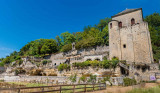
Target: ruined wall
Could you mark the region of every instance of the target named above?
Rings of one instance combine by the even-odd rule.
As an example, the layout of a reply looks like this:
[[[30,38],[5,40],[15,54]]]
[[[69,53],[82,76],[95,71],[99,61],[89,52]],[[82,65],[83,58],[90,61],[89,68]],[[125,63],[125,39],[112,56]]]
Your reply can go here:
[[[65,62],[66,60],[66,59],[63,54],[64,53],[58,53],[56,54],[52,54],[50,58],[51,62],[52,60],[53,66],[56,66]]]
[[[88,57],[92,59],[96,59],[97,58],[101,60],[102,60],[103,57],[106,56],[108,57],[109,51],[109,47],[104,45],[105,46],[100,46],[92,47],[84,49],[76,50],[70,50],[72,51],[61,53],[63,52],[56,54],[52,54],[50,58],[51,62],[52,60],[53,65],[57,66],[58,65],[61,63],[67,62],[67,60],[69,60],[71,64],[75,62],[81,62],[86,61],[86,60]]]
[[[5,68],[4,67],[0,67],[0,74],[4,72],[5,70]]]

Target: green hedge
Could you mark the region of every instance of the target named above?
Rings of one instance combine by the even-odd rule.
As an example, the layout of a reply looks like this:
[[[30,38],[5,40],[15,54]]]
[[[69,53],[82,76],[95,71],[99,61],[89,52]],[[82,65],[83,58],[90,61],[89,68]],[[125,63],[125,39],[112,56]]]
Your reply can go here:
[[[90,66],[94,68],[98,67],[99,68],[106,68],[104,69],[112,68],[116,68],[117,65],[119,61],[117,60],[110,60],[112,61],[107,60],[99,61],[95,60],[93,61],[89,61],[81,62],[73,63],[72,66],[78,68],[78,69],[82,69],[86,68]]]
[[[70,65],[66,64],[60,64],[58,67],[58,71],[69,70],[70,70]]]
[[[135,85],[137,83],[135,79],[125,78],[123,79],[124,85],[125,86]]]

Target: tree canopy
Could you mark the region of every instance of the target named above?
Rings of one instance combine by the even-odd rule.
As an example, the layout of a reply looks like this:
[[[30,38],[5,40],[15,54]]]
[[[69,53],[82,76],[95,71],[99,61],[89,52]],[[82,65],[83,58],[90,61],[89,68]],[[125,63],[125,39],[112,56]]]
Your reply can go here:
[[[147,22],[148,22],[149,26],[149,28],[151,39],[152,46],[153,52],[154,61],[157,62],[159,61],[160,57],[160,14],[158,13],[154,13],[148,16],[145,17],[147,18],[143,19]]]

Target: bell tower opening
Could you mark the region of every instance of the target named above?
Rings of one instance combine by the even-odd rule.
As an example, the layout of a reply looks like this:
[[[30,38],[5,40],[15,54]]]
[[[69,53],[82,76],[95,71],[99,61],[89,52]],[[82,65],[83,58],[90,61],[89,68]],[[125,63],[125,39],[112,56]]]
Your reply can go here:
[[[131,20],[131,25],[135,24],[135,19],[133,17]]]
[[[122,28],[122,22],[119,22],[119,27]]]

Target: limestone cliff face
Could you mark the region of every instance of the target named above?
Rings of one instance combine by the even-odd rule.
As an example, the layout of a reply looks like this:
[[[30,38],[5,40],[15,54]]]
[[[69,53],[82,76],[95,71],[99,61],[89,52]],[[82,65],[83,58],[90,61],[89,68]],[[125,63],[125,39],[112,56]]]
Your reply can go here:
[[[114,58],[112,57],[117,57],[121,60],[125,60],[129,62],[142,62],[149,63],[153,62],[152,46],[151,45],[150,35],[148,27],[148,23],[143,21],[142,13],[142,9],[141,8],[139,9],[128,9],[112,17],[112,21],[109,24],[109,43],[110,55],[110,59]]]

